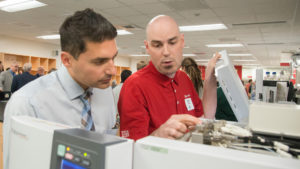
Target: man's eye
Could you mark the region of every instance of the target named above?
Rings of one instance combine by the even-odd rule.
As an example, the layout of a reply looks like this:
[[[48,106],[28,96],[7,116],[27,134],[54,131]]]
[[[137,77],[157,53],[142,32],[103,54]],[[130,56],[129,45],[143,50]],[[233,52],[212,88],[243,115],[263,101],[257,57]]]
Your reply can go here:
[[[173,45],[177,43],[177,41],[173,41],[169,42],[169,44]]]
[[[153,44],[152,46],[156,48],[160,47],[162,45],[160,44]]]
[[[92,62],[97,65],[100,65],[105,63],[107,61],[105,60],[100,60]]]

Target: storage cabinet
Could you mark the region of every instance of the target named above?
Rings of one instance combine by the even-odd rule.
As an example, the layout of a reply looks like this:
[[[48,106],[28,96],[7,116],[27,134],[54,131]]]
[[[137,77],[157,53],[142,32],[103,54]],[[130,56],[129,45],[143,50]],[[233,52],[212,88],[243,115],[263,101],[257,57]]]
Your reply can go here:
[[[120,84],[121,82],[121,74],[123,70],[130,70],[130,67],[115,66],[116,70],[116,75],[112,77],[112,81],[115,80],[116,80],[117,84]]]
[[[16,61],[19,65],[19,67],[23,67],[24,64],[29,62],[32,64],[32,68],[31,72],[34,76],[36,74],[37,70],[37,68],[41,66],[45,69],[45,73],[47,73],[50,69],[55,68],[56,68],[56,59],[52,58],[46,58],[34,56],[19,55],[15,54],[4,53],[0,53],[0,62],[1,60],[4,67],[4,69],[9,68],[12,63]]]

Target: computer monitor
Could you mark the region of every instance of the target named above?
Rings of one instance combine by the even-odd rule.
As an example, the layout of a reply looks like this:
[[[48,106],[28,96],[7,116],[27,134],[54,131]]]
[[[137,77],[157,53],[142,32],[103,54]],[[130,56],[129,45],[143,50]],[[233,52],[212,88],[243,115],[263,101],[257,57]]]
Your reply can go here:
[[[238,122],[246,124],[248,123],[249,115],[249,103],[247,95],[244,87],[242,83],[240,78],[238,76],[236,71],[227,54],[226,50],[222,50],[224,51],[218,52],[221,54],[221,58],[217,63],[215,69],[216,75],[220,85],[233,111],[238,121]]]

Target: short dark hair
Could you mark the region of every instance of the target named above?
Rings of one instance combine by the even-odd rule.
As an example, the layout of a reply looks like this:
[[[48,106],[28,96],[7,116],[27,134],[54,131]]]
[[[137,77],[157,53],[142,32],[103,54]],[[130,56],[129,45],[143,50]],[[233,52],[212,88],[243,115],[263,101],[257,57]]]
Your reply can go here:
[[[87,9],[80,11],[75,12],[75,14],[67,18],[61,26],[59,32],[60,32],[61,50],[70,53],[77,60],[80,54],[86,51],[86,42],[102,42],[106,40],[110,40],[114,39],[117,35],[117,31],[115,27],[105,18],[101,15],[95,12],[92,9],[88,8]]]
[[[132,71],[128,70],[123,70],[121,74],[121,83],[124,83],[127,78],[132,74]]]

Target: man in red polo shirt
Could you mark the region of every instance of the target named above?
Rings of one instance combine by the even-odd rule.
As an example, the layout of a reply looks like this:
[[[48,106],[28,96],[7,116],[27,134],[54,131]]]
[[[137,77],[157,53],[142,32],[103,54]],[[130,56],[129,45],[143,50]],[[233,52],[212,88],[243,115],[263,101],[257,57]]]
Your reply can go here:
[[[206,77],[204,84],[204,93],[203,97],[204,109],[201,101],[198,96],[189,77],[183,72],[179,70],[182,60],[182,52],[184,45],[184,36],[179,31],[178,24],[169,16],[160,15],[152,19],[149,23],[146,30],[147,38],[144,43],[151,60],[148,66],[130,76],[123,85],[120,95],[118,106],[120,117],[120,133],[122,137],[131,138],[136,140],[149,135],[174,139],[181,137],[190,128],[201,122],[197,117],[214,118],[215,114],[217,100],[216,89],[216,79],[214,75],[214,69],[216,61],[220,58],[219,54],[212,58],[209,63],[207,68]]]

